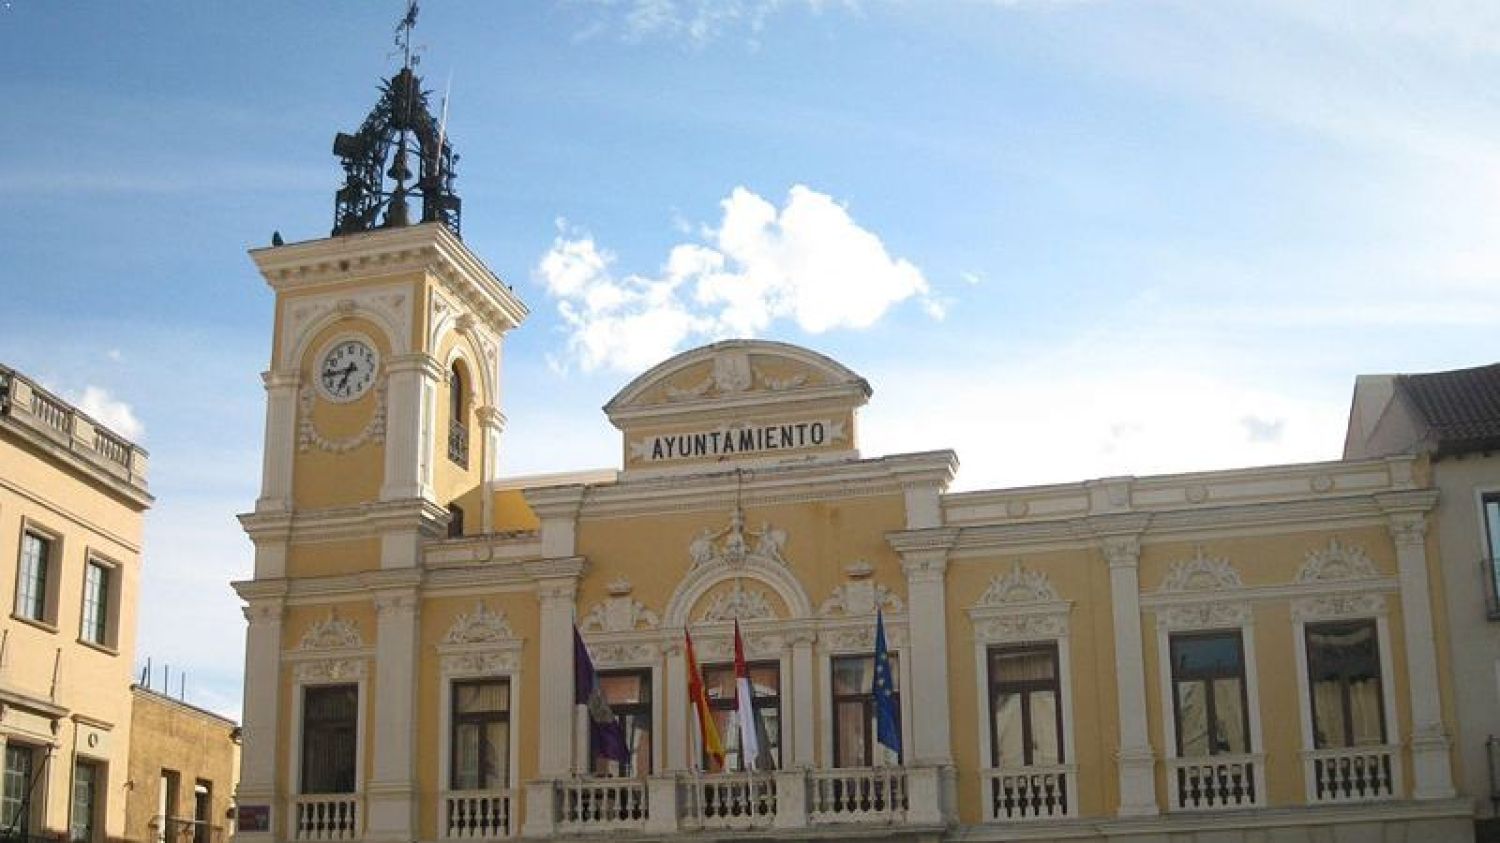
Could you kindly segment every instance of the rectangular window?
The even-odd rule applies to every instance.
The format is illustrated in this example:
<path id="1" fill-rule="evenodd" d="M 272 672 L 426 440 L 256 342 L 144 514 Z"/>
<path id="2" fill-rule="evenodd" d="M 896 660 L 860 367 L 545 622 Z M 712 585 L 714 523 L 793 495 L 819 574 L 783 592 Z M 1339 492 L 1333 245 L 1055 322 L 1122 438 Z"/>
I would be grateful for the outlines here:
<path id="1" fill-rule="evenodd" d="M 999 647 L 988 650 L 988 673 L 991 727 L 991 763 L 994 768 L 1059 765 L 1065 762 L 1063 747 L 1063 723 L 1057 649 L 1054 644 Z"/>
<path id="2" fill-rule="evenodd" d="M 1489 611 L 1491 618 L 1500 618 L 1500 493 L 1486 493 L 1481 497 L 1484 537 L 1485 568 L 1489 581 L 1488 586 L 1490 602 Z"/>
<path id="3" fill-rule="evenodd" d="M 593 772 L 597 775 L 614 776 L 632 776 L 652 773 L 652 698 L 651 675 L 649 670 L 631 670 L 627 671 L 607 671 L 599 673 L 600 688 L 614 715 L 621 723 L 629 758 L 623 766 L 611 759 L 595 755 Z"/>
<path id="4" fill-rule="evenodd" d="M 834 657 L 831 663 L 834 766 L 839 767 L 873 767 L 877 759 L 884 765 L 900 763 L 900 755 L 878 743 L 875 701 L 873 694 L 874 655 Z M 889 655 L 894 698 L 899 709 L 899 674 L 897 656 Z"/>
<path id="5" fill-rule="evenodd" d="M 44 622 L 48 620 L 47 591 L 49 586 L 52 540 L 42 535 L 28 530 L 22 535 L 16 605 L 16 613 L 22 617 Z"/>
<path id="6" fill-rule="evenodd" d="M 92 763 L 80 761 L 75 766 L 73 781 L 69 833 L 70 843 L 91 843 L 95 839 L 99 770 L 98 766 Z"/>
<path id="7" fill-rule="evenodd" d="M 177 843 L 175 835 L 178 829 L 177 809 L 179 792 L 180 775 L 177 771 L 162 769 L 159 779 L 158 802 L 158 812 L 159 820 L 156 837 L 157 843 Z"/>
<path id="8" fill-rule="evenodd" d="M 301 763 L 301 793 L 308 794 L 353 793 L 356 785 L 358 694 L 358 685 L 348 684 L 305 688 L 303 697 Z"/>
<path id="9" fill-rule="evenodd" d="M 35 767 L 35 755 L 31 747 L 16 743 L 8 743 L 5 748 L 3 778 L 0 782 L 0 831 L 13 829 L 23 837 L 31 831 L 32 799 L 38 790 L 33 778 L 37 771 Z M 40 817 L 40 810 L 34 813 Z"/>
<path id="10" fill-rule="evenodd" d="M 747 665 L 752 692 L 761 757 L 757 769 L 781 769 L 780 690 L 780 668 L 778 662 L 758 662 Z M 742 755 L 735 695 L 735 676 L 733 664 L 704 666 L 703 678 L 710 709 L 725 749 L 725 771 L 745 771 L 746 765 Z M 712 769 L 706 756 L 702 759 L 703 769 Z"/>
<path id="11" fill-rule="evenodd" d="M 1372 619 L 1308 624 L 1305 630 L 1315 749 L 1383 745 L 1386 739 L 1380 652 L 1376 624 Z"/>
<path id="12" fill-rule="evenodd" d="M 509 785 L 510 699 L 509 681 L 500 679 L 454 682 L 452 689 L 452 714 L 450 744 L 451 768 L 451 787 L 455 790 L 503 790 Z"/>
<path id="13" fill-rule="evenodd" d="M 85 572 L 84 597 L 80 635 L 87 642 L 102 645 L 109 644 L 108 627 L 111 569 L 95 560 L 87 563 Z"/>
<path id="14" fill-rule="evenodd" d="M 1169 642 L 1178 756 L 1186 758 L 1225 754 L 1245 754 L 1250 752 L 1248 706 L 1242 640 L 1239 631 L 1172 635 Z"/>
<path id="15" fill-rule="evenodd" d="M 211 843 L 213 836 L 214 827 L 211 822 L 212 804 L 212 783 L 201 779 L 196 781 L 194 789 L 193 843 Z"/>

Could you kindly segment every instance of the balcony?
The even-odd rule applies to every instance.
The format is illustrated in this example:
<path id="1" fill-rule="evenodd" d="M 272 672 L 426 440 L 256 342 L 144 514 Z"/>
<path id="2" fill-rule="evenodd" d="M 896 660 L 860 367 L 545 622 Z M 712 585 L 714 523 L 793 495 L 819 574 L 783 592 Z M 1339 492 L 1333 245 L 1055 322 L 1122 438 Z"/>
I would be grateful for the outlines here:
<path id="1" fill-rule="evenodd" d="M 337 841 L 358 839 L 361 834 L 362 801 L 359 796 L 346 794 L 296 796 L 291 801 L 292 809 L 291 814 L 292 820 L 291 839 L 298 841 Z"/>
<path id="2" fill-rule="evenodd" d="M 1257 808 L 1264 806 L 1263 760 L 1261 756 L 1247 754 L 1168 759 L 1168 785 L 1172 811 L 1205 811 Z"/>
<path id="3" fill-rule="evenodd" d="M 944 784 L 938 769 L 889 767 L 718 774 L 665 774 L 644 779 L 598 779 L 544 780 L 527 785 L 528 815 L 524 836 L 579 835 L 636 832 L 645 834 L 761 830 L 805 830 L 811 828 L 908 826 L 928 830 L 946 825 Z"/>
<path id="4" fill-rule="evenodd" d="M 156 834 L 155 838 L 158 843 L 221 843 L 224 839 L 224 829 L 201 820 L 157 815 L 149 821 L 149 827 Z"/>
<path id="5" fill-rule="evenodd" d="M 22 374 L 0 365 L 0 424 L 44 449 L 73 462 L 76 466 L 114 485 L 128 496 L 146 505 L 150 502 L 147 480 L 147 455 L 145 451 L 109 430 L 67 402 L 49 392 Z"/>
<path id="6" fill-rule="evenodd" d="M 463 469 L 467 469 L 469 462 L 469 432 L 465 424 L 457 420 L 450 422 L 448 434 L 448 459 Z"/>
<path id="7" fill-rule="evenodd" d="M 1366 802 L 1394 799 L 1399 793 L 1399 745 L 1381 745 L 1362 747 L 1315 750 L 1305 753 L 1310 802 L 1322 804 Z"/>
<path id="8" fill-rule="evenodd" d="M 980 774 L 983 790 L 984 821 L 989 822 L 1006 822 L 1063 819 L 1077 816 L 1076 765 L 1053 765 L 981 770 Z"/>
<path id="9" fill-rule="evenodd" d="M 447 791 L 441 794 L 442 815 L 440 820 L 439 837 L 444 840 L 481 840 L 508 837 L 512 832 L 512 792 L 508 790 L 491 791 Z"/>

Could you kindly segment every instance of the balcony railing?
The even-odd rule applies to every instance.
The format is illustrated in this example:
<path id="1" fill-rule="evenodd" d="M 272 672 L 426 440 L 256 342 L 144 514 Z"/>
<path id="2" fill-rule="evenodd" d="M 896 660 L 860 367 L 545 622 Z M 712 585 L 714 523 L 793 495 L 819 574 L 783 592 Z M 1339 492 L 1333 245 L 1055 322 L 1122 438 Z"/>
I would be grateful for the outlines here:
<path id="1" fill-rule="evenodd" d="M 1168 759 L 1168 776 L 1172 811 L 1189 811 L 1239 809 L 1260 807 L 1264 803 L 1263 784 L 1257 779 L 1262 773 L 1263 759 L 1257 755 L 1216 755 L 1204 757 Z"/>
<path id="2" fill-rule="evenodd" d="M 0 366 L 0 414 L 32 435 L 72 453 L 108 474 L 142 491 L 146 489 L 147 455 L 145 451 L 105 428 L 67 402 L 20 374 Z"/>
<path id="3" fill-rule="evenodd" d="M 994 822 L 1006 822 L 1070 818 L 1076 816 L 1076 767 L 1072 765 L 1053 765 L 983 770 L 981 775 L 984 797 L 984 820 Z"/>
<path id="4" fill-rule="evenodd" d="M 440 838 L 447 840 L 481 840 L 507 837 L 511 835 L 512 792 L 508 790 L 493 791 L 450 791 L 442 793 L 442 814 L 440 830 Z"/>
<path id="5" fill-rule="evenodd" d="M 531 837 L 565 833 L 639 831 L 653 834 L 780 829 L 907 825 L 931 828 L 944 826 L 949 819 L 942 806 L 952 803 L 938 769 L 893 767 L 828 770 L 793 770 L 746 774 L 664 774 L 644 780 L 579 779 L 531 782 L 527 788 L 527 823 L 521 834 Z"/>
<path id="6" fill-rule="evenodd" d="M 448 434 L 448 456 L 451 461 L 463 468 L 467 469 L 469 457 L 469 434 L 467 426 L 460 421 L 455 420 L 450 422 Z"/>
<path id="7" fill-rule="evenodd" d="M 647 790 L 643 782 L 635 780 L 584 779 L 558 783 L 556 790 L 555 817 L 558 828 L 570 831 L 606 831 L 643 828 L 648 816 Z"/>
<path id="8" fill-rule="evenodd" d="M 808 794 L 807 809 L 809 822 L 813 824 L 848 822 L 871 822 L 880 823 L 899 822 L 904 819 L 908 806 L 906 770 L 898 767 L 878 767 L 815 771 L 808 774 Z"/>
<path id="9" fill-rule="evenodd" d="M 1397 777 L 1399 773 L 1399 747 L 1394 745 L 1316 750 L 1306 753 L 1307 772 L 1310 801 L 1318 803 L 1338 803 L 1376 801 L 1396 798 L 1399 789 Z"/>
<path id="10" fill-rule="evenodd" d="M 361 800 L 357 795 L 339 794 L 335 795 L 305 795 L 292 798 L 292 821 L 291 838 L 298 841 L 327 841 L 354 840 L 362 834 L 362 809 Z"/>
<path id="11" fill-rule="evenodd" d="M 204 821 L 187 818 L 156 815 L 150 820 L 149 825 L 155 835 L 155 839 L 161 843 L 220 843 L 224 839 L 223 828 Z"/>

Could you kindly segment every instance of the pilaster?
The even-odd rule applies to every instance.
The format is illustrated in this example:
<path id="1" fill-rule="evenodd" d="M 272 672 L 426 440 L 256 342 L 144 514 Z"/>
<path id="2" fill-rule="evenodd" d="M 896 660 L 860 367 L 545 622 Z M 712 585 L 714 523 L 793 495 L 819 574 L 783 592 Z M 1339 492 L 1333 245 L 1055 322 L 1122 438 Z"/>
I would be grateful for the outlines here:
<path id="1" fill-rule="evenodd" d="M 264 832 L 237 832 L 236 839 L 248 842 L 274 840 L 282 819 L 279 814 L 283 806 L 277 798 L 276 751 L 279 744 L 278 701 L 282 628 L 284 609 L 282 596 L 251 598 L 244 611 L 247 624 L 243 697 L 242 738 L 239 781 L 235 792 L 235 803 L 240 807 L 266 806 L 271 813 L 270 831 Z"/>
<path id="2" fill-rule="evenodd" d="M 419 640 L 417 591 L 413 588 L 378 592 L 373 599 L 377 615 L 376 664 L 374 688 L 375 734 L 371 780 L 366 788 L 367 815 L 365 839 L 407 842 L 416 838 L 416 813 L 415 712 Z"/>
<path id="3" fill-rule="evenodd" d="M 799 631 L 790 635 L 790 645 L 793 695 L 791 768 L 812 768 L 815 764 L 814 722 L 816 717 L 814 703 L 814 634 L 809 631 Z"/>
<path id="4" fill-rule="evenodd" d="M 483 444 L 481 470 L 481 488 L 486 491 L 482 496 L 482 521 L 483 533 L 494 532 L 493 494 L 489 492 L 491 485 L 500 475 L 500 442 L 506 419 L 503 413 L 496 406 L 485 406 L 477 409 L 476 414 Z"/>
<path id="5" fill-rule="evenodd" d="M 433 395 L 444 374 L 436 360 L 422 352 L 391 357 L 386 364 L 388 381 L 387 392 L 388 407 L 385 449 L 384 481 L 380 494 L 381 500 L 394 500 L 433 496 L 431 485 L 431 469 L 433 445 L 432 416 Z"/>
<path id="6" fill-rule="evenodd" d="M 691 708 L 684 702 L 688 699 L 686 661 L 683 643 L 674 640 L 665 645 L 666 667 L 666 757 L 665 772 L 672 773 L 688 770 L 691 745 L 689 739 L 690 729 L 695 729 Z M 684 701 L 681 705 L 675 701 Z"/>
<path id="7" fill-rule="evenodd" d="M 1149 741 L 1145 688 L 1144 654 L 1139 593 L 1139 572 L 1140 543 L 1137 535 L 1127 533 L 1102 536 L 1100 548 L 1109 566 L 1115 651 L 1115 664 L 1120 742 L 1117 754 L 1120 800 L 1118 815 L 1130 817 L 1156 815 L 1159 811 L 1155 788 L 1154 753 Z"/>
<path id="8" fill-rule="evenodd" d="M 286 371 L 271 370 L 261 374 L 267 398 L 261 495 L 256 503 L 256 512 L 279 512 L 290 511 L 292 507 L 292 485 L 295 444 L 297 401 L 301 375 L 297 370 Z"/>
<path id="9" fill-rule="evenodd" d="M 911 658 L 912 710 L 928 713 L 911 724 L 913 746 L 906 764 L 916 766 L 946 766 L 952 764 L 947 666 L 945 577 L 949 551 L 959 535 L 956 528 L 938 528 L 893 534 L 887 537 L 900 555 L 908 586 L 908 617 Z"/>
<path id="10" fill-rule="evenodd" d="M 1387 509 L 1388 526 L 1396 548 L 1404 640 L 1406 649 L 1412 723 L 1411 747 L 1414 777 L 1412 797 L 1419 800 L 1446 799 L 1454 796 L 1450 756 L 1451 742 L 1442 721 L 1426 542 L 1427 531 L 1426 512 L 1436 500 L 1434 493 L 1424 497 L 1416 507 L 1392 501 L 1381 501 Z"/>
<path id="11" fill-rule="evenodd" d="M 539 748 L 538 773 L 540 778 L 567 778 L 573 773 L 574 669 L 573 628 L 578 574 L 538 579 L 537 594 L 540 605 L 540 663 L 545 666 L 541 673 L 539 685 Z"/>

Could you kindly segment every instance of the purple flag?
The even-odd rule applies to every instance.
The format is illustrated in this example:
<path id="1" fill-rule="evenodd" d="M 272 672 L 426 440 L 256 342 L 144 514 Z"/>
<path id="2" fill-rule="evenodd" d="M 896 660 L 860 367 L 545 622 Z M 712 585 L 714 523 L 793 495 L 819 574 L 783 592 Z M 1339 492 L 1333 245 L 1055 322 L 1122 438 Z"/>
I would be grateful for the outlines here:
<path id="1" fill-rule="evenodd" d="M 579 631 L 575 625 L 575 651 L 574 658 L 575 680 L 575 705 L 585 705 L 589 712 L 591 757 L 600 756 L 614 760 L 622 765 L 628 764 L 629 757 L 622 723 L 616 718 L 605 699 L 589 653 Z"/>

